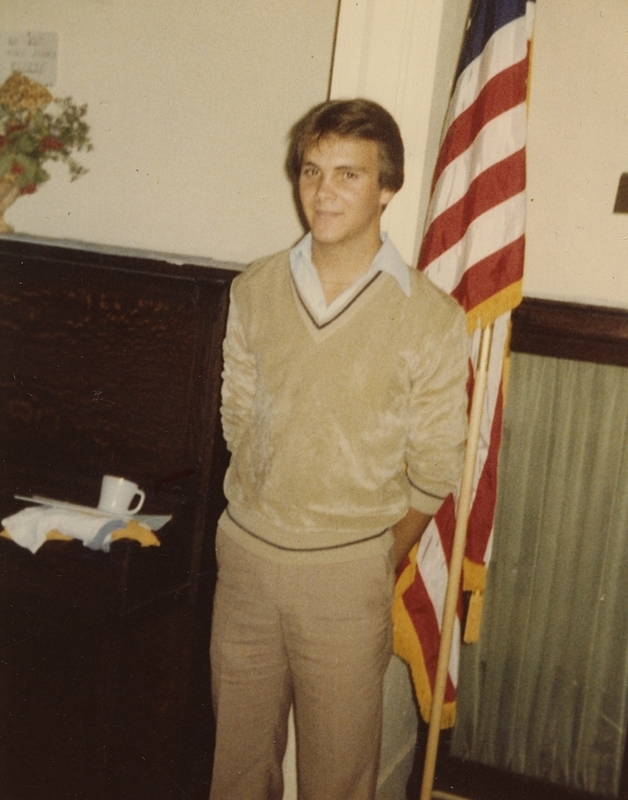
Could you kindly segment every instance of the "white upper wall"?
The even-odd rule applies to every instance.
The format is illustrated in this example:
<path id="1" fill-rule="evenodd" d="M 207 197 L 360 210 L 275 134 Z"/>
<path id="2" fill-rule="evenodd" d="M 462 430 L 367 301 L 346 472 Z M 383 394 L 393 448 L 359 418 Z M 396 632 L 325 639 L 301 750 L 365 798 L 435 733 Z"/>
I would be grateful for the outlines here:
<path id="1" fill-rule="evenodd" d="M 612 214 L 620 174 L 628 171 L 628 2 L 622 0 L 537 0 L 530 101 L 528 149 L 528 211 L 524 295 L 628 308 L 628 214 Z"/>
<path id="2" fill-rule="evenodd" d="M 0 0 L 0 30 L 57 32 L 59 37 L 58 80 L 51 90 L 55 96 L 71 95 L 79 105 L 87 101 L 94 151 L 80 160 L 90 169 L 89 174 L 70 185 L 65 168 L 54 169 L 53 178 L 34 195 L 20 198 L 5 215 L 18 233 L 245 262 L 289 245 L 301 232 L 283 167 L 288 129 L 304 111 L 327 98 L 338 0 L 243 0 L 235 4 L 229 0 L 79 0 Z"/>
<path id="3" fill-rule="evenodd" d="M 245 262 L 290 244 L 301 232 L 283 167 L 287 131 L 300 114 L 327 96 L 338 0 L 244 0 L 236 5 L 226 0 L 132 0 L 0 0 L 0 31 L 56 31 L 59 35 L 59 71 L 54 93 L 87 103 L 95 150 L 84 160 L 91 173 L 70 185 L 63 167 L 34 195 L 20 198 L 5 216 L 21 233 Z M 628 308 L 628 215 L 612 214 L 619 174 L 628 170 L 628 1 L 620 0 L 537 0 L 528 139 L 528 220 L 524 294 Z M 407 259 L 414 260 L 427 199 L 426 194 L 468 0 L 385 0 L 386 26 L 359 9 L 373 6 L 375 0 L 344 0 L 344 12 L 358 21 L 338 33 L 360 59 L 375 57 L 364 74 L 351 79 L 351 55 L 347 60 L 338 93 L 370 91 L 398 117 L 409 145 L 409 158 L 419 169 L 387 213 L 400 221 L 392 231 Z M 399 110 L 414 92 L 424 105 L 413 114 Z M 385 48 L 379 42 L 377 30 L 386 32 Z M 411 196 L 412 211 L 399 207 Z M 438 40 L 425 39 L 427 27 Z"/>

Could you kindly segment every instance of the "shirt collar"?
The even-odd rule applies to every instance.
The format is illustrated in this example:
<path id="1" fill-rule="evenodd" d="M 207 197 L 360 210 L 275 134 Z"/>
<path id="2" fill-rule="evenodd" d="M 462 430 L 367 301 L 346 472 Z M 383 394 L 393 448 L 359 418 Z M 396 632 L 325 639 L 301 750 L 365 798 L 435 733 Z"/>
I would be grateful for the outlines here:
<path id="1" fill-rule="evenodd" d="M 411 293 L 409 269 L 393 243 L 386 233 L 382 233 L 382 245 L 376 255 L 367 273 L 359 280 L 365 280 L 378 272 L 385 272 L 395 278 L 403 292 L 409 297 Z M 290 251 L 290 260 L 292 272 L 297 284 L 301 283 L 300 278 L 304 272 L 308 272 L 311 279 L 318 277 L 311 258 L 312 244 L 311 233 L 307 233 Z"/>

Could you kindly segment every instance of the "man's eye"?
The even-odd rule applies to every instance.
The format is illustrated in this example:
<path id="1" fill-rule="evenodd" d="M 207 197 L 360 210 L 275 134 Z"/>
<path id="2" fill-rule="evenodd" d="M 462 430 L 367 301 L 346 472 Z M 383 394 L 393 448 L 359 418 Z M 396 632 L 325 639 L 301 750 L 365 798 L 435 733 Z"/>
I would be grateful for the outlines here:
<path id="1" fill-rule="evenodd" d="M 346 171 L 344 174 L 346 179 L 352 180 L 356 178 L 357 178 L 357 173 L 350 171 Z"/>

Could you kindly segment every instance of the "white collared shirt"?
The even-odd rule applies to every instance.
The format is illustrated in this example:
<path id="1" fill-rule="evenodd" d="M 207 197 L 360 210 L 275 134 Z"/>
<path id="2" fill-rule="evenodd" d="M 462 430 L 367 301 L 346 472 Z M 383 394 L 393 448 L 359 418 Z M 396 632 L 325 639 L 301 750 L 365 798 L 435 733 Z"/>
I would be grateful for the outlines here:
<path id="1" fill-rule="evenodd" d="M 377 272 L 385 272 L 394 277 L 405 294 L 409 297 L 411 292 L 408 267 L 387 234 L 382 234 L 382 245 L 376 255 L 368 271 L 345 290 L 328 305 L 325 299 L 320 279 L 311 258 L 312 242 L 311 233 L 307 233 L 290 252 L 290 260 L 292 275 L 301 296 L 320 325 L 330 319 L 351 300 Z"/>

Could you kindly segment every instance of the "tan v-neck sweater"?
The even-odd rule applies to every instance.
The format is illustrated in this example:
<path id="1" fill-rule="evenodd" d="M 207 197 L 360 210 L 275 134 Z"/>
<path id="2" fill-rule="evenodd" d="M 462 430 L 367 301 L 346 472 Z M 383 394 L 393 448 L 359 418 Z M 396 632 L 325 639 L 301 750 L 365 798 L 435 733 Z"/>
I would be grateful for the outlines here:
<path id="1" fill-rule="evenodd" d="M 318 326 L 295 287 L 286 251 L 253 264 L 233 282 L 228 328 L 224 348 L 225 361 L 222 414 L 224 432 L 232 457 L 224 484 L 229 506 L 221 521 L 222 528 L 246 547 L 306 560 L 308 554 L 335 550 L 340 557 L 352 558 L 372 550 L 372 543 L 407 512 L 410 505 L 429 515 L 435 512 L 459 479 L 466 431 L 467 340 L 464 316 L 458 304 L 417 271 L 411 271 L 411 297 L 407 297 L 393 277 L 380 272 L 332 320 Z"/>

